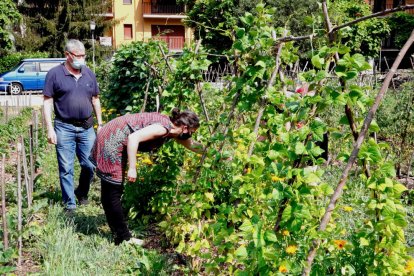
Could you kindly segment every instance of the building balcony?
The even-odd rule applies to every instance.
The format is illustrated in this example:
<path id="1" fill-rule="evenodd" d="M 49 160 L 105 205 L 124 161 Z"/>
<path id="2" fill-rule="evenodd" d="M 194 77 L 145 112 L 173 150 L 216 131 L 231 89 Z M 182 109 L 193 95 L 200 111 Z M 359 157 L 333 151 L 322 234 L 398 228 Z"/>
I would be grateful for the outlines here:
<path id="1" fill-rule="evenodd" d="M 162 41 L 163 41 L 166 43 L 169 50 L 169 51 L 174 52 L 180 52 L 183 50 L 185 43 L 185 37 L 179 36 L 156 36 L 151 39 Z"/>
<path id="2" fill-rule="evenodd" d="M 185 6 L 183 5 L 178 5 L 173 3 L 169 4 L 159 3 L 153 1 L 151 2 L 143 2 L 142 4 L 143 16 L 145 18 L 174 18 L 181 19 L 187 17 L 184 15 L 185 11 Z M 176 1 L 171 1 L 174 2 Z"/>
<path id="3" fill-rule="evenodd" d="M 380 11 L 392 9 L 398 7 L 398 5 L 391 3 L 390 4 L 387 0 L 387 3 L 381 2 L 379 3 L 383 5 L 379 5 L 375 6 L 374 5 L 373 12 L 380 12 Z M 405 10 L 405 12 L 410 14 L 414 15 L 414 9 L 409 9 Z M 406 3 L 407 5 L 410 4 L 414 4 L 412 3 Z"/>

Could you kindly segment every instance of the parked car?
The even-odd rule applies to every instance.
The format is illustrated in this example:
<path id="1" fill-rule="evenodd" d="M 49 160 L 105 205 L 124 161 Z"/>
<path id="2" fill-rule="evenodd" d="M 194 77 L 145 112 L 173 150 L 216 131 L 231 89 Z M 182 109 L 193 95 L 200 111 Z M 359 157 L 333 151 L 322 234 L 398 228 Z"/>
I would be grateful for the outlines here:
<path id="1" fill-rule="evenodd" d="M 63 58 L 33 58 L 31 59 L 24 59 L 15 67 L 11 71 L 1 74 L 0 75 L 0 83 L 8 82 L 12 84 L 10 84 L 7 89 L 10 94 L 18 95 L 22 93 L 22 91 L 33 90 L 43 90 L 46 75 L 49 70 L 54 67 L 62 63 L 67 59 Z"/>

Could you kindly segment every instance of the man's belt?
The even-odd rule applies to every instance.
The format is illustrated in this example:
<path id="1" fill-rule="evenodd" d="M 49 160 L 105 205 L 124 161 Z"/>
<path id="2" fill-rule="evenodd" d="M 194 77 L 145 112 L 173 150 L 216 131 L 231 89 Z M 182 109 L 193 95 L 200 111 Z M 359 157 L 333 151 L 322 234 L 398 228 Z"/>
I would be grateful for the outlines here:
<path id="1" fill-rule="evenodd" d="M 71 124 L 77 127 L 82 127 L 86 129 L 92 127 L 93 123 L 93 117 L 91 116 L 85 119 L 66 119 L 58 117 L 56 117 L 56 119 L 62 122 L 66 123 Z"/>

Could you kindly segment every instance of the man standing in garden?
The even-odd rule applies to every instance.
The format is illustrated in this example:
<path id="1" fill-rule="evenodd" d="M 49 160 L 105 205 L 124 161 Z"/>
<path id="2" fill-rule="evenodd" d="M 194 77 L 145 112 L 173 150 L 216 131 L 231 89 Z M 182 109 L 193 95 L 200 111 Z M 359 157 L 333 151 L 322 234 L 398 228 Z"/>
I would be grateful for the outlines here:
<path id="1" fill-rule="evenodd" d="M 88 203 L 88 193 L 93 176 L 94 168 L 88 158 L 96 137 L 93 127 L 94 118 L 92 113 L 95 112 L 99 131 L 102 124 L 101 109 L 99 97 L 99 91 L 95 75 L 92 72 L 85 64 L 85 48 L 82 42 L 72 39 L 66 42 L 65 51 L 66 61 L 62 64 L 50 70 L 46 76 L 45 85 L 43 92 L 44 98 L 44 113 L 47 129 L 48 142 L 56 145 L 57 158 L 59 169 L 59 176 L 62 193 L 62 197 L 65 210 L 68 214 L 73 214 L 76 207 L 75 195 L 80 206 Z M 75 152 L 81 167 L 78 187 L 74 190 L 74 168 Z M 52 123 L 52 106 L 54 109 L 55 116 L 54 125 Z"/>

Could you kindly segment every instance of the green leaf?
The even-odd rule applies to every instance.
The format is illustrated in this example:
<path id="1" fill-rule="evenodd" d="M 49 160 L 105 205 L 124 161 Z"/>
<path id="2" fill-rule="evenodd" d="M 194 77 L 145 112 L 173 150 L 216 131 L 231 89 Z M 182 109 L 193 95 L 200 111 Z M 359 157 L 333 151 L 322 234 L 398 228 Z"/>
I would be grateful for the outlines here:
<path id="1" fill-rule="evenodd" d="M 349 80 L 353 79 L 358 75 L 358 71 L 354 69 L 351 70 L 346 72 L 345 77 L 344 76 L 345 80 Z"/>
<path id="2" fill-rule="evenodd" d="M 251 222 L 249 221 L 251 220 L 246 219 L 242 222 L 244 223 L 238 228 L 243 232 L 245 233 L 249 233 L 253 230 L 253 226 Z"/>
<path id="3" fill-rule="evenodd" d="M 245 34 L 245 29 L 243 28 L 238 28 L 236 31 L 236 36 L 238 39 L 242 38 Z"/>
<path id="4" fill-rule="evenodd" d="M 247 258 L 248 256 L 246 248 L 243 244 L 242 246 L 241 246 L 235 251 L 235 255 L 240 258 L 243 259 Z"/>
<path id="5" fill-rule="evenodd" d="M 369 245 L 369 241 L 366 239 L 362 237 L 361 237 L 359 241 L 361 242 L 359 244 L 362 246 L 368 246 Z"/>
<path id="6" fill-rule="evenodd" d="M 392 188 L 394 192 L 397 195 L 399 195 L 408 189 L 403 185 L 399 183 L 395 183 L 397 184 L 394 184 Z"/>
<path id="7" fill-rule="evenodd" d="M 370 125 L 369 128 L 370 131 L 375 132 L 379 132 L 380 130 L 380 128 L 375 120 L 373 120 Z"/>
<path id="8" fill-rule="evenodd" d="M 208 201 L 210 202 L 214 202 L 214 194 L 212 193 L 207 192 L 204 194 Z"/>
<path id="9" fill-rule="evenodd" d="M 342 44 L 342 46 L 341 44 L 338 48 L 338 53 L 342 55 L 343 55 L 350 52 L 350 48 L 349 47 Z"/>
<path id="10" fill-rule="evenodd" d="M 319 69 L 321 69 L 323 67 L 324 59 L 320 57 L 318 56 L 320 55 L 316 55 L 312 57 L 311 61 L 313 66 L 314 66 Z"/>
<path id="11" fill-rule="evenodd" d="M 298 155 L 303 154 L 306 150 L 306 149 L 302 142 L 297 142 L 295 145 L 295 153 Z"/>
<path id="12" fill-rule="evenodd" d="M 261 61 L 258 61 L 255 65 L 255 66 L 259 66 L 265 68 L 266 68 L 266 66 L 265 62 Z"/>
<path id="13" fill-rule="evenodd" d="M 277 242 L 278 241 L 277 237 L 273 231 L 266 231 L 264 236 L 266 241 L 275 242 Z"/>

